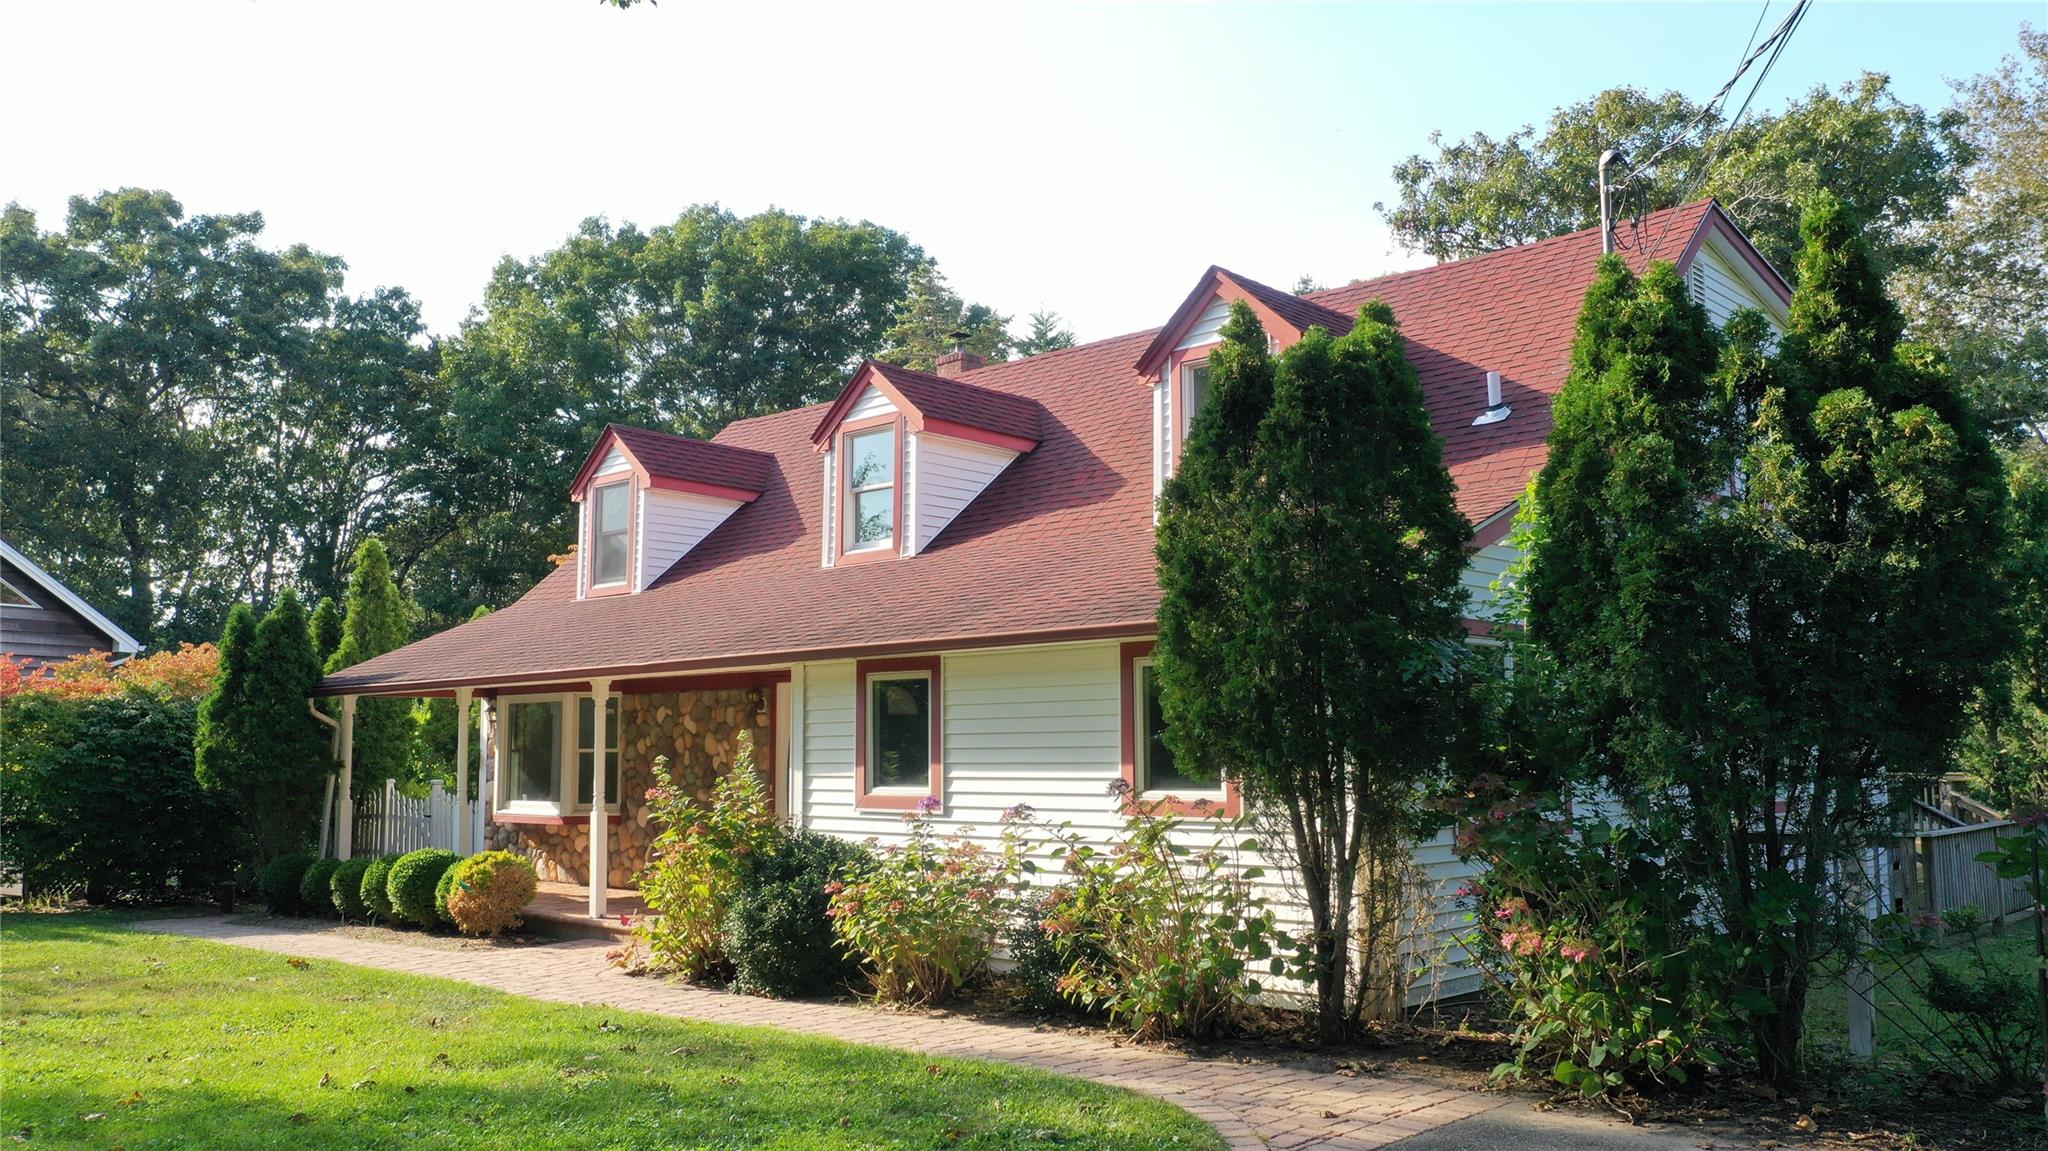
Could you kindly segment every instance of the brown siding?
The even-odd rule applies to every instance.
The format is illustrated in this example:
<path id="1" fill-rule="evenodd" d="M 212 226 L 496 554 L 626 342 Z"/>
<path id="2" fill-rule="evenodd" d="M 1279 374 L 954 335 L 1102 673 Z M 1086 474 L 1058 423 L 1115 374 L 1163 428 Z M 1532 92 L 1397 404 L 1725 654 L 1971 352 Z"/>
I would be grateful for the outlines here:
<path id="1" fill-rule="evenodd" d="M 22 658 L 32 666 L 59 661 L 79 653 L 92 650 L 111 651 L 113 643 L 110 638 L 12 564 L 0 558 L 0 576 L 36 603 L 35 609 L 0 603 L 0 652 Z"/>

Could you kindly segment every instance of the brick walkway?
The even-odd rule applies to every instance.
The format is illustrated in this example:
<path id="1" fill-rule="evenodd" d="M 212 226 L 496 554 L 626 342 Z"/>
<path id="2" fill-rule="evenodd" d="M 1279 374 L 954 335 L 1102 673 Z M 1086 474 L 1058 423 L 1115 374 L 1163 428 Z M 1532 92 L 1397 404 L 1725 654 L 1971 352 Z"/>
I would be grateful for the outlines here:
<path id="1" fill-rule="evenodd" d="M 606 965 L 602 941 L 566 941 L 535 948 L 454 951 L 358 939 L 337 932 L 231 923 L 219 916 L 138 923 L 137 929 L 185 935 L 294 955 L 460 980 L 542 1000 L 601 1005 L 718 1023 L 767 1027 L 937 1055 L 1017 1064 L 1072 1075 L 1166 1099 L 1213 1125 L 1234 1149 L 1318 1148 L 1324 1151 L 1364 1151 L 1507 1105 L 1507 1100 L 1400 1077 L 1352 1078 L 1265 1063 L 1196 1059 L 1168 1049 L 1118 1046 L 1092 1035 L 967 1019 L 898 1014 L 852 1005 L 772 1001 L 627 976 Z"/>

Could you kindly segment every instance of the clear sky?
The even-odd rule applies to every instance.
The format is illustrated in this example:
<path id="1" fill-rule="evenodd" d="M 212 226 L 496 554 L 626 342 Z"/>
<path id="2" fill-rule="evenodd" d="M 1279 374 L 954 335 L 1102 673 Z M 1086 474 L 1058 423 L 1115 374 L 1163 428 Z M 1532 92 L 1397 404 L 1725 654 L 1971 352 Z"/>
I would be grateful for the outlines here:
<path id="1" fill-rule="evenodd" d="M 1729 75 L 1765 6 L 1761 1 L 1682 4 L 1179 5 L 662 3 L 621 12 L 590 0 L 101 2 L 6 0 L 0 11 L 14 109 L 0 154 L 0 200 L 17 200 L 57 227 L 67 196 L 133 184 L 168 189 L 192 212 L 263 211 L 270 243 L 304 242 L 349 261 L 351 291 L 398 283 L 421 299 L 431 329 L 451 332 L 478 299 L 494 262 L 552 248 L 586 215 L 660 224 L 693 202 L 873 220 L 904 232 L 934 255 L 961 294 L 1020 317 L 1042 306 L 1063 313 L 1085 339 L 1161 323 L 1205 266 L 1216 262 L 1284 287 L 1306 272 L 1330 284 L 1418 262 L 1394 249 L 1372 204 L 1393 197 L 1390 166 L 1425 145 L 1428 133 L 1504 132 L 1612 84 L 1709 96 Z M 1947 102 L 1945 79 L 1985 71 L 2016 47 L 2021 22 L 2048 23 L 2048 0 L 2014 3 L 1822 4 L 1810 13 L 1757 102 L 1770 109 L 1811 86 L 1885 70 L 1903 97 L 1935 107 Z M 1791 6 L 1772 0 L 1766 30 Z"/>

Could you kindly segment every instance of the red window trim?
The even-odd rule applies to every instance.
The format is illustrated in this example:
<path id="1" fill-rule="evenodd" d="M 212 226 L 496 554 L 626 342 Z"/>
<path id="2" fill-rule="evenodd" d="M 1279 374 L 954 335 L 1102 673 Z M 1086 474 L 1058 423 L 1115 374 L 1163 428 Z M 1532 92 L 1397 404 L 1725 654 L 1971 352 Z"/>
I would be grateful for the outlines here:
<path id="1" fill-rule="evenodd" d="M 1220 803 L 1212 799 L 1184 800 L 1174 796 L 1146 799 L 1141 794 L 1136 751 L 1139 736 L 1140 710 L 1136 687 L 1136 662 L 1151 655 L 1156 645 L 1155 639 L 1122 643 L 1119 647 L 1119 670 L 1121 726 L 1121 777 L 1129 789 L 1125 802 L 1125 814 L 1162 815 L 1234 819 L 1242 814 L 1242 801 L 1237 781 L 1225 780 L 1224 800 Z"/>
<path id="2" fill-rule="evenodd" d="M 904 538 L 903 507 L 903 492 L 905 481 L 905 421 L 900 413 L 842 423 L 837 440 L 839 461 L 836 489 L 839 512 L 835 526 L 835 555 L 837 563 L 856 563 L 891 557 L 900 556 Z M 854 550 L 849 547 L 852 507 L 849 437 L 885 426 L 894 426 L 896 458 L 892 488 L 893 516 L 892 535 L 888 546 Z"/>
<path id="3" fill-rule="evenodd" d="M 636 524 L 637 519 L 636 508 L 639 484 L 633 475 L 626 474 L 617 478 L 593 479 L 588 489 L 590 497 L 587 503 L 589 523 L 588 539 L 584 551 L 588 558 L 584 561 L 584 593 L 586 598 L 631 593 L 635 582 Z M 597 539 L 599 530 L 598 493 L 600 489 L 621 484 L 626 488 L 626 574 L 621 581 L 599 585 L 596 580 Z"/>
<path id="4" fill-rule="evenodd" d="M 928 673 L 930 681 L 930 780 L 929 797 L 944 803 L 941 660 L 935 656 L 858 661 L 856 668 L 856 705 L 854 795 L 856 810 L 914 811 L 927 796 L 889 794 L 871 795 L 868 784 L 868 719 L 870 704 L 869 679 L 872 674 L 912 671 Z"/>
<path id="5" fill-rule="evenodd" d="M 578 826 L 589 823 L 589 813 L 567 814 L 524 813 L 493 810 L 488 817 L 492 824 L 511 825 Z M 607 812 L 607 822 L 616 823 L 622 819 L 622 814 L 615 812 Z"/>
<path id="6" fill-rule="evenodd" d="M 1170 462 L 1176 466 L 1183 445 L 1190 414 L 1187 410 L 1187 394 L 1184 382 L 1184 367 L 1204 363 L 1221 343 L 1210 343 L 1198 347 L 1174 350 L 1168 360 L 1170 397 L 1169 428 Z"/>

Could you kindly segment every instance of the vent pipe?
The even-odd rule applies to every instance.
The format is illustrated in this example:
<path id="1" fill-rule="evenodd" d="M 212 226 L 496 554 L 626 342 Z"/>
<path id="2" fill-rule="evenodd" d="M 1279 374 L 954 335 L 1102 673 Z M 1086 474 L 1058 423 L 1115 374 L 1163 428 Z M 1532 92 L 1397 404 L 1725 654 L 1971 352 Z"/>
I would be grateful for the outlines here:
<path id="1" fill-rule="evenodd" d="M 1603 254 L 1611 254 L 1614 250 L 1614 232 L 1611 210 L 1612 189 L 1609 182 L 1608 173 L 1609 164 L 1616 160 L 1626 161 L 1626 157 L 1617 150 L 1609 149 L 1602 152 L 1598 159 L 1597 172 L 1600 207 L 1600 223 Z"/>
<path id="2" fill-rule="evenodd" d="M 1472 426 L 1482 426 L 1500 422 L 1508 418 L 1512 410 L 1503 402 L 1502 385 L 1502 374 L 1498 371 L 1487 371 L 1486 376 L 1486 390 L 1487 406 L 1483 412 L 1472 421 Z"/>

